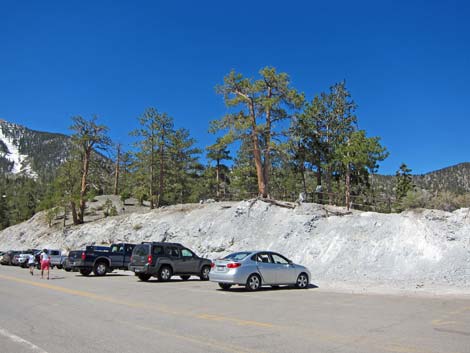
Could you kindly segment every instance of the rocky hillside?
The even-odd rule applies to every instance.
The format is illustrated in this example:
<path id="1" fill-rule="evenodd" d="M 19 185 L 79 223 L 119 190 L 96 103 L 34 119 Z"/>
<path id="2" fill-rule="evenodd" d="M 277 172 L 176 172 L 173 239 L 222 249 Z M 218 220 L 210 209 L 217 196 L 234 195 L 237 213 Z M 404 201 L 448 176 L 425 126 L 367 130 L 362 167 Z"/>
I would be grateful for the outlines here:
<path id="1" fill-rule="evenodd" d="M 437 192 L 446 191 L 458 194 L 470 193 L 470 163 L 462 163 L 425 174 L 412 176 L 413 183 L 417 188 L 427 190 L 431 192 Z M 393 189 L 395 185 L 395 176 L 387 175 L 373 175 L 372 181 L 377 190 L 381 190 L 388 195 L 393 195 Z"/>
<path id="2" fill-rule="evenodd" d="M 318 286 L 357 291 L 381 288 L 386 291 L 399 290 L 470 293 L 470 209 L 462 209 L 451 213 L 432 210 L 422 210 L 397 214 L 383 214 L 355 211 L 347 212 L 343 209 L 311 204 L 304 204 L 294 209 L 284 208 L 260 201 L 245 201 L 237 203 L 219 203 L 182 205 L 167 207 L 143 213 L 126 214 L 89 223 L 81 226 L 68 228 L 64 231 L 60 228 L 48 228 L 42 213 L 36 215 L 30 220 L 0 232 L 0 249 L 58 247 L 68 250 L 81 248 L 89 244 L 108 244 L 115 241 L 139 242 L 152 240 L 181 242 L 202 255 L 215 259 L 233 251 L 251 249 L 271 249 L 284 254 L 296 262 L 307 265 L 313 274 L 312 283 Z"/>
<path id="3" fill-rule="evenodd" d="M 0 120 L 0 174 L 5 175 L 22 175 L 34 178 L 38 178 L 49 177 L 55 174 L 58 167 L 65 159 L 70 147 L 70 138 L 65 135 L 53 133 L 35 131 L 16 124 Z"/>

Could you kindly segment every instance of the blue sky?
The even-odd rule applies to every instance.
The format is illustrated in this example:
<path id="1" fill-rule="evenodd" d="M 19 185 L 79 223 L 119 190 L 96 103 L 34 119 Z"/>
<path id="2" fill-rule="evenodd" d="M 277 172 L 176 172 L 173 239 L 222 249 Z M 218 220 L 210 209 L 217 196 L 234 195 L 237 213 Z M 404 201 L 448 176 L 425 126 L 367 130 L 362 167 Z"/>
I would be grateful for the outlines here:
<path id="1" fill-rule="evenodd" d="M 470 20 L 470 7 L 466 1 L 223 1 L 0 1 L 0 118 L 38 130 L 69 133 L 70 116 L 81 115 L 88 118 L 95 114 L 110 128 L 110 135 L 116 142 L 129 143 L 128 131 L 137 128 L 137 118 L 146 107 L 153 106 L 173 117 L 177 126 L 188 128 L 202 148 L 214 142 L 215 137 L 207 133 L 209 121 L 221 117 L 227 112 L 222 97 L 216 94 L 214 88 L 231 69 L 253 77 L 263 66 L 272 66 L 290 75 L 294 87 L 305 93 L 309 100 L 336 82 L 345 79 L 358 107 L 359 127 L 366 130 L 369 136 L 380 136 L 391 156 L 381 164 L 379 172 L 393 174 L 402 162 L 407 163 L 414 173 L 423 173 L 470 160 Z"/>

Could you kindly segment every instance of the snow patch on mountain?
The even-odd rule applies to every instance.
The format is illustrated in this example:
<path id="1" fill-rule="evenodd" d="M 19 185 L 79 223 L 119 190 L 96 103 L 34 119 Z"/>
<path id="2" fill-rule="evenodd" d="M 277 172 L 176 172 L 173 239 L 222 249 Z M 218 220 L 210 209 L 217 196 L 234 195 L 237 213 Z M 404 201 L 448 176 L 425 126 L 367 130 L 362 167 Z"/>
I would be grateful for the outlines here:
<path id="1" fill-rule="evenodd" d="M 0 140 L 4 143 L 7 148 L 8 152 L 3 155 L 3 157 L 14 163 L 11 171 L 12 174 L 23 174 L 30 177 L 34 178 L 38 177 L 37 173 L 33 171 L 31 166 L 28 160 L 28 156 L 20 153 L 19 149 L 17 145 L 17 141 L 6 136 L 3 131 L 3 127 L 0 127 Z"/>

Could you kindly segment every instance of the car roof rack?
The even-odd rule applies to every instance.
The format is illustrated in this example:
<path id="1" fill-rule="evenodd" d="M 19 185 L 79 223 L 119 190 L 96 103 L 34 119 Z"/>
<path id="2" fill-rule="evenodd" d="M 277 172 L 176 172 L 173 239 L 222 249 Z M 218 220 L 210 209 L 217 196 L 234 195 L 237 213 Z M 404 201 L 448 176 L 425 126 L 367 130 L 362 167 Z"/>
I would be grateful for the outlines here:
<path id="1" fill-rule="evenodd" d="M 180 243 L 166 242 L 144 241 L 140 243 L 143 244 L 160 245 L 181 246 L 182 247 L 184 246 Z"/>

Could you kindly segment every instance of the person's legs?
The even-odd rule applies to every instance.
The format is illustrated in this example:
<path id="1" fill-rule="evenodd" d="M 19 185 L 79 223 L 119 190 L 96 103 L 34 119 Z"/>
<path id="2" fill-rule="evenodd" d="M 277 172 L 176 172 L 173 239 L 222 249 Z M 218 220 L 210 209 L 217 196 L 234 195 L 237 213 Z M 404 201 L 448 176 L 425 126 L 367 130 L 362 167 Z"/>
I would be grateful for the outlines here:
<path id="1" fill-rule="evenodd" d="M 48 260 L 47 269 L 47 278 L 49 281 L 50 269 L 50 263 Z"/>
<path id="2" fill-rule="evenodd" d="M 44 276 L 45 262 L 45 261 L 41 261 L 41 279 L 44 279 L 43 274 Z"/>

